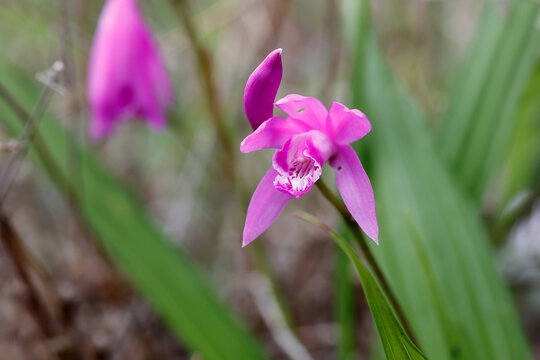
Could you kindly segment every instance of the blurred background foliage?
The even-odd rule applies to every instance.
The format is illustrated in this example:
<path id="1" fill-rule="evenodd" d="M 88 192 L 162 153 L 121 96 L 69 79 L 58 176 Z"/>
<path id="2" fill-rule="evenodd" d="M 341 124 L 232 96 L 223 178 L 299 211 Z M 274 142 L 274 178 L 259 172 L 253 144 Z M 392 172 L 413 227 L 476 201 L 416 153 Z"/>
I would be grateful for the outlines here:
<path id="1" fill-rule="evenodd" d="M 102 1 L 66 0 L 0 0 L 0 139 L 4 153 L 0 155 L 0 179 L 4 179 L 10 156 L 9 139 L 18 139 L 44 88 L 38 77 L 58 59 L 65 66 L 33 141 L 29 159 L 22 162 L 1 209 L 2 217 L 20 236 L 19 262 L 28 270 L 37 305 L 4 243 L 0 251 L 0 351 L 6 358 L 163 359 L 340 359 L 385 357 L 362 290 L 345 258 L 327 234 L 292 217 L 295 209 L 307 210 L 335 228 L 342 227 L 331 206 L 315 191 L 293 203 L 260 240 L 245 249 L 239 248 L 247 198 L 269 165 L 271 152 L 241 155 L 235 146 L 251 131 L 243 113 L 242 96 L 247 76 L 271 49 L 283 47 L 284 79 L 277 97 L 291 92 L 321 98 L 328 107 L 333 99 L 365 111 L 374 129 L 356 148 L 374 186 L 381 229 L 380 246 L 371 245 L 404 309 L 418 345 L 429 359 L 524 359 L 540 357 L 540 211 L 536 203 L 540 193 L 540 58 L 539 3 L 525 0 L 487 1 L 474 0 L 430 1 L 284 0 L 140 1 L 147 20 L 156 35 L 176 88 L 177 102 L 169 117 L 170 129 L 163 133 L 151 133 L 142 122 L 125 124 L 112 139 L 92 145 L 86 139 L 88 111 L 84 98 L 86 61 Z M 211 118 L 217 115 L 234 147 L 234 163 L 226 156 Z M 205 88 L 201 68 L 200 51 L 209 56 L 213 88 Z M 209 102 L 209 91 L 217 93 L 217 103 Z"/>

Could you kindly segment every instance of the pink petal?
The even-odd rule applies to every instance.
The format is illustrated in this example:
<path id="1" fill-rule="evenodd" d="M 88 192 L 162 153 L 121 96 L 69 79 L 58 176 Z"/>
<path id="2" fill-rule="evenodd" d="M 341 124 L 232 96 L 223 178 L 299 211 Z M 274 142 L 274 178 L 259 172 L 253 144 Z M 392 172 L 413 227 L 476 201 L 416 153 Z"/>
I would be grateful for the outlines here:
<path id="1" fill-rule="evenodd" d="M 338 189 L 344 201 L 347 208 L 364 232 L 373 240 L 378 244 L 378 228 L 374 195 L 372 187 L 368 177 L 363 168 L 354 149 L 349 144 L 338 148 L 336 155 L 330 161 L 330 165 L 336 169 L 336 181 Z"/>
<path id="2" fill-rule="evenodd" d="M 103 8 L 95 35 L 89 61 L 87 94 L 93 121 L 108 123 L 90 124 L 91 138 L 98 139 L 113 132 L 117 123 L 137 117 L 145 119 L 152 127 L 161 129 L 165 127 L 164 107 L 172 103 L 173 93 L 167 72 L 159 53 L 150 30 L 145 23 L 136 0 L 107 0 Z"/>
<path id="3" fill-rule="evenodd" d="M 322 103 L 315 98 L 302 96 L 295 94 L 290 94 L 274 103 L 278 107 L 290 117 L 302 122 L 311 128 L 326 131 L 325 124 L 328 112 Z"/>
<path id="4" fill-rule="evenodd" d="M 243 246 L 246 246 L 260 235 L 274 222 L 291 198 L 290 196 L 277 190 L 273 185 L 274 179 L 278 173 L 272 168 L 270 168 L 260 182 L 252 197 L 248 209 L 243 234 Z"/>
<path id="5" fill-rule="evenodd" d="M 263 122 L 272 117 L 273 113 L 273 103 L 281 81 L 282 75 L 282 64 L 281 57 L 282 49 L 276 49 L 269 54 L 265 59 L 254 71 L 249 78 L 246 85 L 244 95 L 244 104 L 246 115 L 254 130 L 258 128 Z"/>
<path id="6" fill-rule="evenodd" d="M 92 116 L 89 127 L 89 136 L 92 141 L 97 141 L 102 139 L 113 132 L 114 132 L 116 124 L 98 113 L 99 112 L 95 112 Z"/>
<path id="7" fill-rule="evenodd" d="M 166 129 L 166 124 L 167 124 L 164 110 L 156 104 L 154 107 L 149 107 L 147 111 L 141 115 L 146 119 L 152 130 L 157 131 L 162 131 Z"/>
<path id="8" fill-rule="evenodd" d="M 356 109 L 350 110 L 344 105 L 335 101 L 331 107 L 328 116 L 327 129 L 336 143 L 347 144 L 359 140 L 371 131 L 371 125 L 368 119 L 363 113 Z"/>
<path id="9" fill-rule="evenodd" d="M 290 118 L 284 118 L 277 116 L 269 119 L 264 122 L 250 135 L 245 138 L 241 143 L 240 150 L 244 153 L 260 150 L 266 148 L 282 148 L 285 142 L 293 136 L 300 133 L 310 130 L 302 123 Z"/>

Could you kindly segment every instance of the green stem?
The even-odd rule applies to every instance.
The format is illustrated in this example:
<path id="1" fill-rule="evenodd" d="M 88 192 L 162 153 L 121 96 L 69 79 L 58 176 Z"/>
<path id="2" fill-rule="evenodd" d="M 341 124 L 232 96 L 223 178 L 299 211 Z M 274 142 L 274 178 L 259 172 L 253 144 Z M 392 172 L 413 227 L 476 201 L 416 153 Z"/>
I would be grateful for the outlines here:
<path id="1" fill-rule="evenodd" d="M 217 131 L 218 137 L 227 158 L 224 168 L 229 173 L 228 175 L 233 176 L 231 170 L 235 168 L 234 163 L 234 158 L 235 150 L 228 133 L 223 117 L 218 97 L 217 87 L 213 70 L 211 54 L 201 41 L 194 24 L 187 0 L 174 0 L 175 7 L 180 20 L 181 24 L 193 47 L 198 65 L 201 84 L 205 93 L 210 113 L 210 117 Z"/>
<path id="2" fill-rule="evenodd" d="M 235 148 L 231 142 L 224 120 L 222 110 L 218 99 L 217 88 L 212 63 L 211 53 L 204 45 L 201 41 L 194 23 L 187 0 L 173 0 L 174 5 L 184 30 L 191 42 L 195 53 L 199 69 L 200 79 L 203 89 L 205 93 L 212 121 L 216 129 L 219 141 L 224 152 L 227 160 L 224 164 L 224 168 L 225 174 L 233 184 L 240 185 L 242 180 L 236 176 L 234 171 L 235 167 Z M 266 253 L 263 247 L 259 244 L 251 244 L 251 255 L 258 272 L 267 278 L 271 286 L 271 290 L 288 329 L 293 336 L 297 336 L 291 313 L 286 304 L 285 298 L 279 288 L 278 283 L 269 265 Z M 241 189 L 237 193 L 244 204 L 245 195 Z"/>
<path id="3" fill-rule="evenodd" d="M 333 205 L 340 214 L 343 220 L 350 230 L 353 235 L 356 242 L 361 249 L 366 260 L 371 268 L 389 300 L 404 328 L 413 342 L 417 345 L 412 330 L 402 308 L 399 303 L 396 296 L 382 270 L 371 251 L 363 234 L 357 223 L 341 201 L 330 189 L 322 179 L 319 179 L 316 183 L 323 196 Z"/>

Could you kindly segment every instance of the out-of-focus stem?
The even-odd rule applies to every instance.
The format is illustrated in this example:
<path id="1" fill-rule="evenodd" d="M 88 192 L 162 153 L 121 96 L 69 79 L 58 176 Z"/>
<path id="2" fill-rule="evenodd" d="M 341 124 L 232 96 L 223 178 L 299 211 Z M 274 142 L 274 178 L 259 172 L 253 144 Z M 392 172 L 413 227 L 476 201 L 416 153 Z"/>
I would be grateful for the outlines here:
<path id="1" fill-rule="evenodd" d="M 20 117 L 22 122 L 26 121 L 25 128 L 17 147 L 9 159 L 0 179 L 0 240 L 8 256 L 12 262 L 16 273 L 26 287 L 28 296 L 28 309 L 45 339 L 53 337 L 56 332 L 54 328 L 52 319 L 49 315 L 45 305 L 42 301 L 27 269 L 28 261 L 28 254 L 20 237 L 6 215 L 3 209 L 3 203 L 10 187 L 11 181 L 15 174 L 18 165 L 27 152 L 30 142 L 33 138 L 36 132 L 39 120 L 44 112 L 50 98 L 51 93 L 49 88 L 45 87 L 42 92 L 35 109 L 31 116 L 22 108 L 5 88 L 0 83 L 0 95 L 12 108 L 16 114 Z M 54 358 L 54 354 L 48 353 L 50 357 Z"/>
<path id="2" fill-rule="evenodd" d="M 61 78 L 65 92 L 64 98 L 65 106 L 65 116 L 67 120 L 73 118 L 74 126 L 74 133 L 66 132 L 67 139 L 66 143 L 69 147 L 67 163 L 69 168 L 68 173 L 70 178 L 74 184 L 78 184 L 78 196 L 82 197 L 81 193 L 84 189 L 82 171 L 82 155 L 80 146 L 77 143 L 83 144 L 85 139 L 85 115 L 81 108 L 84 101 L 82 95 L 77 87 L 78 76 L 77 69 L 78 68 L 75 43 L 75 32 L 71 24 L 80 24 L 84 16 L 75 16 L 75 7 L 84 11 L 82 2 L 86 4 L 86 1 L 60 0 L 61 14 L 59 24 L 59 33 L 61 48 L 61 56 L 64 67 Z M 70 198 L 70 206 L 74 207 L 74 200 Z M 75 135 L 75 141 L 69 139 Z"/>
<path id="3" fill-rule="evenodd" d="M 267 277 L 278 306 L 282 314 L 286 324 L 289 329 L 296 336 L 297 336 L 291 314 L 280 291 L 278 284 L 273 274 L 264 249 L 262 243 L 263 242 L 253 242 L 249 247 L 251 251 L 252 257 L 258 270 L 263 273 Z"/>
<path id="4" fill-rule="evenodd" d="M 25 285 L 28 293 L 28 307 L 30 312 L 35 320 L 36 324 L 45 338 L 50 338 L 54 333 L 49 316 L 39 297 L 38 292 L 32 281 L 29 273 L 26 267 L 26 258 L 25 251 L 22 245 L 22 241 L 0 206 L 0 236 L 3 247 L 11 260 L 18 276 Z"/>
<path id="5" fill-rule="evenodd" d="M 75 198 L 75 192 L 70 183 L 63 174 L 60 168 L 56 164 L 45 142 L 39 133 L 34 133 L 32 141 L 32 145 L 36 150 L 45 169 L 59 186 L 60 189 L 67 192 L 67 195 L 71 198 Z M 5 86 L 0 82 L 0 98 L 10 107 L 21 123 L 25 123 L 28 119 L 31 116 Z"/>
<path id="6" fill-rule="evenodd" d="M 280 312 L 288 331 L 288 335 L 293 338 L 291 341 L 299 346 L 303 346 L 299 339 L 293 319 L 293 318 L 284 296 L 268 261 L 268 257 L 263 245 L 262 236 L 258 241 L 252 242 L 248 247 L 251 257 L 258 272 L 262 274 L 267 280 L 270 286 L 271 291 L 278 309 Z M 248 204 L 249 195 L 242 189 L 239 190 L 239 195 L 242 204 Z M 304 349 L 303 353 L 308 354 L 307 350 Z M 287 348 L 283 350 L 287 352 Z"/>
<path id="7" fill-rule="evenodd" d="M 322 87 L 320 91 L 322 99 L 326 102 L 330 100 L 329 96 L 331 91 L 335 88 L 335 84 L 339 70 L 342 51 L 342 38 L 340 16 L 338 9 L 339 5 L 338 0 L 329 0 L 328 5 L 327 14 L 328 18 L 327 23 L 328 21 L 327 29 L 324 30 L 333 40 L 331 46 L 330 52 L 329 65 L 327 66 L 328 70 L 323 82 Z"/>
<path id="8" fill-rule="evenodd" d="M 337 360 L 351 360 L 354 356 L 356 345 L 355 337 L 356 333 L 355 321 L 356 309 L 355 305 L 354 286 L 349 270 L 349 260 L 347 254 L 340 249 L 339 246 L 335 246 L 335 270 L 334 274 L 335 290 L 336 294 L 335 299 L 335 314 L 339 328 L 339 339 L 337 349 Z"/>
<path id="9" fill-rule="evenodd" d="M 232 144 L 225 124 L 221 107 L 219 102 L 210 52 L 206 49 L 199 36 L 192 20 L 187 0 L 173 0 L 178 15 L 185 32 L 193 45 L 200 72 L 200 78 L 206 97 L 212 120 L 216 129 L 219 140 L 224 151 L 228 162 L 225 165 L 226 175 L 230 178 L 232 182 L 239 182 L 242 180 L 237 178 L 234 171 L 235 167 L 235 150 Z M 252 244 L 252 249 L 251 254 L 257 270 L 266 277 L 270 284 L 271 289 L 279 309 L 292 336 L 296 336 L 295 328 L 289 311 L 274 275 L 271 270 L 264 249 L 260 244 Z M 240 189 L 240 198 L 244 198 L 242 192 Z"/>
<path id="10" fill-rule="evenodd" d="M 289 310 L 268 262 L 262 243 L 261 241 L 250 244 L 251 254 L 259 273 L 262 278 L 259 282 L 265 280 L 270 295 L 267 300 L 261 301 L 260 295 L 255 297 L 262 316 L 266 321 L 277 343 L 291 359 L 308 360 L 313 359 L 300 340 L 297 333 Z M 271 315 L 274 311 L 274 316 Z"/>
<path id="11" fill-rule="evenodd" d="M 196 28 L 192 20 L 192 15 L 189 9 L 189 5 L 187 0 L 174 0 L 175 7 L 181 23 L 186 34 L 192 43 L 195 53 L 199 69 L 200 78 L 208 105 L 211 117 L 217 132 L 219 140 L 222 146 L 228 162 L 224 168 L 232 174 L 231 169 L 235 169 L 234 154 L 234 148 L 231 141 L 225 124 L 221 107 L 219 102 L 211 56 L 209 52 L 201 41 Z"/>
<path id="12" fill-rule="evenodd" d="M 31 254 L 25 247 L 24 243 L 9 220 L 3 209 L 3 201 L 9 189 L 9 185 L 16 169 L 16 165 L 22 160 L 29 150 L 30 144 L 34 147 L 45 169 L 58 185 L 61 190 L 65 191 L 71 206 L 77 201 L 76 193 L 71 183 L 66 179 L 61 170 L 56 164 L 45 143 L 38 132 L 38 123 L 46 108 L 52 94 L 51 88 L 46 85 L 31 116 L 12 94 L 0 82 L 0 97 L 11 109 L 24 126 L 24 130 L 15 153 L 10 158 L 0 181 L 0 239 L 9 257 L 13 263 L 17 274 L 25 285 L 28 291 L 29 301 L 29 310 L 45 339 L 57 337 L 63 331 L 61 321 L 50 316 L 45 305 L 31 279 L 30 274 L 27 268 L 32 262 Z M 80 358 L 79 348 L 70 344 L 58 354 L 53 353 L 48 349 L 48 357 L 52 359 L 65 359 Z M 55 298 L 59 298 L 56 290 L 45 272 L 41 271 L 41 280 L 49 283 L 49 290 L 55 294 Z"/>
<path id="13" fill-rule="evenodd" d="M 28 119 L 25 125 L 25 128 L 16 148 L 8 160 L 8 162 L 0 177 L 0 203 L 3 203 L 8 192 L 12 181 L 16 174 L 18 166 L 28 150 L 29 144 L 35 134 L 38 124 L 50 98 L 51 92 L 50 88 L 46 87 L 45 86 L 39 98 L 38 103 L 32 115 Z"/>
<path id="14" fill-rule="evenodd" d="M 294 0 L 276 0 L 278 1 L 268 2 L 269 7 L 268 12 L 272 15 L 270 16 L 271 26 L 272 30 L 264 41 L 261 42 L 262 46 L 259 47 L 257 52 L 262 56 L 267 54 L 270 48 L 276 43 L 279 38 L 281 29 L 287 18 L 287 15 Z"/>
<path id="15" fill-rule="evenodd" d="M 395 294 L 378 263 L 373 255 L 361 230 L 352 216 L 345 206 L 330 189 L 322 179 L 319 179 L 316 183 L 323 196 L 337 209 L 344 221 L 354 236 L 356 242 L 360 247 L 367 262 L 373 271 L 394 309 L 405 330 L 408 334 L 411 340 L 416 344 L 413 332 Z"/>

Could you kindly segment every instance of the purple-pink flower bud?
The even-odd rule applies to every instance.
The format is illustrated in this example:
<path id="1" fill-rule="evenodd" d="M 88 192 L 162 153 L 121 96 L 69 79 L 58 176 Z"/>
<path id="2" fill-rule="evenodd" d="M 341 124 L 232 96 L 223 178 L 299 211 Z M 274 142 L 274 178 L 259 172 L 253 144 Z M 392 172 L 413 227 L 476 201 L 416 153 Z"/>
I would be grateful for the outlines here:
<path id="1" fill-rule="evenodd" d="M 145 119 L 154 130 L 164 129 L 166 125 L 165 110 L 173 101 L 173 90 L 165 67 L 149 28 L 145 24 L 136 0 L 107 0 L 101 14 L 90 55 L 87 84 L 87 95 L 91 113 L 90 130 L 90 137 L 96 141 L 114 132 L 118 123 L 135 118 Z"/>
<path id="2" fill-rule="evenodd" d="M 270 53 L 262 63 L 257 67 L 249 78 L 246 85 L 244 95 L 244 103 L 246 115 L 254 130 L 258 128 L 262 123 L 272 117 L 274 102 L 282 77 L 282 64 L 281 57 L 282 49 L 276 49 Z"/>

